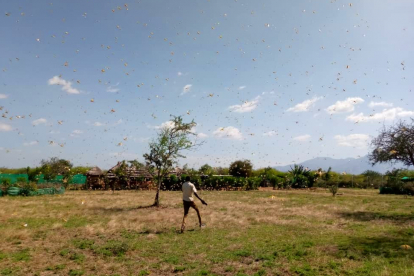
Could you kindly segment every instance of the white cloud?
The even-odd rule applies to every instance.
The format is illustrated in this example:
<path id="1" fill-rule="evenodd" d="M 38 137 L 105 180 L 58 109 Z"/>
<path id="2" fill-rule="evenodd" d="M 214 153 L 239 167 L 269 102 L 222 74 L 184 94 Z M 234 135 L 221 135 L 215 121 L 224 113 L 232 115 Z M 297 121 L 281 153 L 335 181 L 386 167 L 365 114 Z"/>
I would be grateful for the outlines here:
<path id="1" fill-rule="evenodd" d="M 44 118 L 42 118 L 32 121 L 32 125 L 46 124 L 47 122 L 48 121 Z"/>
<path id="2" fill-rule="evenodd" d="M 234 112 L 241 113 L 252 111 L 257 108 L 258 103 L 260 99 L 260 96 L 257 96 L 257 97 L 250 101 L 246 101 L 241 105 L 233 105 L 228 107 L 229 110 Z"/>
<path id="3" fill-rule="evenodd" d="M 333 105 L 329 106 L 326 110 L 329 114 L 342 113 L 351 112 L 355 110 L 355 105 L 363 102 L 365 101 L 361 98 L 357 97 L 353 97 L 351 98 L 347 98 L 346 100 L 342 101 L 338 101 Z"/>
<path id="4" fill-rule="evenodd" d="M 167 121 L 158 126 L 153 126 L 152 128 L 158 129 L 169 128 L 173 128 L 175 124 L 174 123 L 173 121 Z"/>
<path id="5" fill-rule="evenodd" d="M 311 138 L 311 135 L 307 134 L 305 135 L 297 136 L 293 138 L 293 140 L 302 142 L 307 141 Z"/>
<path id="6" fill-rule="evenodd" d="M 167 121 L 165 122 L 160 125 L 156 126 L 152 126 L 148 124 L 147 126 L 148 128 L 159 129 L 169 128 L 170 129 L 174 127 L 175 125 L 173 121 Z M 191 133 L 196 134 L 196 128 L 195 126 L 190 129 L 190 131 Z"/>
<path id="7" fill-rule="evenodd" d="M 286 111 L 291 112 L 304 112 L 309 111 L 309 108 L 313 106 L 317 101 L 321 99 L 321 97 L 314 97 L 314 98 L 307 100 L 303 101 L 303 102 L 298 104 L 293 107 L 290 108 Z"/>
<path id="8" fill-rule="evenodd" d="M 363 134 L 353 134 L 346 136 L 340 135 L 336 135 L 334 138 L 339 146 L 353 147 L 362 149 L 367 148 L 370 139 L 369 135 Z"/>
<path id="9" fill-rule="evenodd" d="M 362 122 L 366 122 L 379 121 L 384 120 L 389 121 L 393 120 L 397 118 L 414 116 L 414 111 L 409 111 L 402 109 L 404 108 L 396 107 L 398 108 L 386 109 L 385 109 L 381 112 L 372 114 L 368 116 L 366 116 L 362 113 L 357 114 L 353 114 L 347 117 L 346 119 L 347 121 Z"/>
<path id="10" fill-rule="evenodd" d="M 106 91 L 110 93 L 115 93 L 120 91 L 120 89 L 113 86 L 108 86 Z"/>
<path id="11" fill-rule="evenodd" d="M 69 135 L 72 137 L 78 137 L 84 132 L 81 130 L 73 130 L 71 134 Z"/>
<path id="12" fill-rule="evenodd" d="M 225 138 L 237 140 L 242 140 L 243 138 L 242 134 L 239 129 L 238 129 L 234 127 L 231 126 L 227 127 L 223 127 L 219 128 L 213 132 L 213 135 L 218 138 Z"/>
<path id="13" fill-rule="evenodd" d="M 33 146 L 38 144 L 38 141 L 30 141 L 32 142 L 26 142 L 22 144 L 25 146 Z"/>
<path id="14" fill-rule="evenodd" d="M 102 126 L 106 125 L 100 122 L 94 122 L 93 125 L 98 127 Z"/>
<path id="15" fill-rule="evenodd" d="M 277 135 L 277 132 L 275 131 L 271 131 L 263 133 L 263 136 L 266 136 L 271 137 Z"/>
<path id="16" fill-rule="evenodd" d="M 369 104 L 369 107 L 373 108 L 376 107 L 392 107 L 393 105 L 392 103 L 380 102 L 375 102 L 371 101 Z"/>
<path id="17" fill-rule="evenodd" d="M 204 133 L 198 133 L 197 136 L 197 138 L 203 139 L 208 137 L 208 135 Z"/>
<path id="18" fill-rule="evenodd" d="M 54 76 L 54 77 L 48 80 L 48 84 L 51 85 L 60 85 L 62 86 L 62 90 L 70 94 L 80 94 L 80 91 L 77 89 L 72 87 L 72 83 L 69 81 L 67 81 L 58 76 Z"/>
<path id="19" fill-rule="evenodd" d="M 192 84 L 188 84 L 183 87 L 183 91 L 182 91 L 181 95 L 183 95 L 191 91 Z"/>
<path id="20" fill-rule="evenodd" d="M 182 76 L 184 74 L 182 72 L 178 72 L 177 74 L 178 76 Z"/>
<path id="21" fill-rule="evenodd" d="M 8 95 L 4 94 L 0 94 L 0 99 L 4 99 L 8 98 Z"/>
<path id="22" fill-rule="evenodd" d="M 124 120 L 120 119 L 114 123 L 114 126 L 119 125 L 123 123 L 123 121 Z"/>
<path id="23" fill-rule="evenodd" d="M 7 131 L 11 131 L 12 129 L 12 127 L 10 125 L 6 124 L 0 122 L 0 131 L 7 132 Z"/>
<path id="24" fill-rule="evenodd" d="M 246 88 L 246 86 L 240 86 L 239 85 L 238 90 L 242 90 Z"/>

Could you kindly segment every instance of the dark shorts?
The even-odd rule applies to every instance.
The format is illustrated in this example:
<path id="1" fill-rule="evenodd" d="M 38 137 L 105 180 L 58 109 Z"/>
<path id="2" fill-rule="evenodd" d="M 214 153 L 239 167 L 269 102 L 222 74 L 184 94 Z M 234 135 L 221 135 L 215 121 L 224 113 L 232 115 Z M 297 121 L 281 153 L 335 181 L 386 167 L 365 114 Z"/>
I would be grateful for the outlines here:
<path id="1" fill-rule="evenodd" d="M 184 213 L 185 215 L 188 214 L 190 207 L 191 207 L 197 211 L 198 211 L 198 208 L 196 204 L 194 203 L 196 202 L 191 201 L 187 201 L 183 200 L 184 209 Z"/>

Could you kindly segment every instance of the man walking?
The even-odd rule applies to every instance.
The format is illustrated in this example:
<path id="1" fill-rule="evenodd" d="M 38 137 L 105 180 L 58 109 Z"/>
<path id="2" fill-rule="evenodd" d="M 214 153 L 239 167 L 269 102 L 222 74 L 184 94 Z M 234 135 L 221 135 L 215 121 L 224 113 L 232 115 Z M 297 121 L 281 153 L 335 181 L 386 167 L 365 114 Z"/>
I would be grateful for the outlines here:
<path id="1" fill-rule="evenodd" d="M 193 183 L 190 182 L 190 178 L 188 175 L 185 180 L 187 181 L 183 183 L 182 187 L 183 195 L 184 215 L 181 229 L 181 233 L 183 233 L 185 229 L 185 223 L 190 207 L 192 207 L 197 213 L 199 221 L 199 224 L 200 228 L 204 226 L 202 223 L 201 218 L 200 212 L 197 206 L 194 201 L 193 197 L 193 193 L 202 203 L 202 204 L 207 205 L 207 203 L 202 199 L 198 196 L 197 191 Z"/>

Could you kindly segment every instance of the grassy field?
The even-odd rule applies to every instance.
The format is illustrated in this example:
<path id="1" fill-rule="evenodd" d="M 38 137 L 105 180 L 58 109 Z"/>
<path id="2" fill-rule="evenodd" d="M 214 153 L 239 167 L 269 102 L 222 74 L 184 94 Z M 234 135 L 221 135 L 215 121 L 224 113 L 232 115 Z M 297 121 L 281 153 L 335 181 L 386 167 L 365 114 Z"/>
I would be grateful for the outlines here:
<path id="1" fill-rule="evenodd" d="M 412 197 L 381 195 L 375 190 L 357 190 L 341 189 L 335 199 L 326 190 L 310 191 L 293 191 L 201 192 L 202 197 L 208 202 L 209 206 L 200 206 L 206 228 L 199 230 L 195 212 L 191 209 L 187 224 L 187 231 L 183 234 L 179 233 L 183 210 L 180 192 L 162 192 L 161 197 L 162 208 L 144 208 L 153 202 L 154 191 L 121 191 L 113 193 L 108 191 L 69 191 L 64 196 L 16 197 L 0 197 L 0 275 L 328 275 L 414 275 L 414 250 L 404 250 L 399 247 L 406 244 L 414 247 L 414 202 Z"/>

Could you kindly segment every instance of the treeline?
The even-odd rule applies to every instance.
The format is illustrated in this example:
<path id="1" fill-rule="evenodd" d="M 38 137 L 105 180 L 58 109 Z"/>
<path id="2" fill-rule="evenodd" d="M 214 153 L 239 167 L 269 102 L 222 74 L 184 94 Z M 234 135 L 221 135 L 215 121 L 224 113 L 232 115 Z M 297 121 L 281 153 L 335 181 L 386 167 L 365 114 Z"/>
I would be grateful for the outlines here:
<path id="1" fill-rule="evenodd" d="M 191 181 L 198 189 L 207 190 L 225 190 L 229 191 L 244 190 L 257 190 L 260 186 L 263 180 L 259 177 L 248 177 L 220 176 L 208 176 L 192 175 L 190 177 Z M 161 187 L 162 190 L 167 190 L 174 191 L 181 190 L 182 183 L 184 182 L 187 175 L 183 175 L 179 176 L 172 175 L 168 177 L 163 179 Z"/>
<path id="2" fill-rule="evenodd" d="M 207 164 L 203 165 L 199 169 L 189 168 L 186 164 L 183 168 L 185 173 L 180 176 L 172 175 L 163 179 L 162 184 L 162 190 L 179 190 L 187 175 L 191 177 L 191 181 L 200 189 L 213 190 L 253 190 L 259 187 L 272 187 L 276 189 L 304 188 L 319 187 L 327 188 L 335 186 L 341 188 L 372 188 L 377 189 L 383 186 L 382 193 L 393 193 L 414 194 L 413 182 L 406 183 L 401 180 L 403 177 L 414 178 L 414 171 L 404 170 L 393 170 L 383 174 L 370 170 L 358 175 L 333 172 L 331 168 L 314 170 L 312 171 L 299 165 L 295 165 L 287 172 L 278 171 L 271 167 L 256 169 L 254 171 L 252 162 L 248 160 L 237 160 L 228 167 L 213 167 Z M 22 168 L 16 169 L 0 168 L 0 174 L 28 174 L 28 182 L 36 182 L 39 175 L 43 175 L 46 182 L 53 180 L 58 176 L 62 179 L 62 183 L 69 183 L 74 176 L 80 174 L 85 174 L 92 168 L 88 167 L 74 167 L 72 163 L 66 160 L 55 158 L 48 160 L 42 160 L 39 167 L 33 168 Z M 139 163 L 140 167 L 146 165 Z"/>
<path id="3" fill-rule="evenodd" d="M 273 187 L 277 189 L 321 187 L 326 188 L 336 184 L 340 188 L 372 188 L 377 189 L 381 187 L 389 186 L 393 183 L 401 186 L 400 178 L 405 177 L 414 177 L 414 171 L 406 170 L 393 170 L 382 174 L 372 170 L 368 170 L 361 174 L 356 175 L 350 174 L 333 172 L 330 168 L 314 170 L 310 170 L 299 165 L 295 165 L 287 172 L 282 172 L 270 167 L 258 169 L 254 170 L 250 160 L 239 160 L 231 164 L 229 168 L 216 168 L 212 167 L 207 164 L 201 166 L 199 170 L 191 169 L 186 170 L 190 176 L 198 176 L 202 175 L 211 177 L 215 175 L 230 175 L 236 177 L 252 177 L 260 180 L 259 186 L 264 187 Z"/>
<path id="4" fill-rule="evenodd" d="M 34 181 L 37 175 L 44 174 L 45 172 L 47 180 L 48 179 L 52 179 L 58 175 L 60 174 L 59 170 L 58 169 L 56 173 L 53 172 L 49 169 L 42 166 L 38 167 L 13 168 L 10 168 L 0 167 L 0 174 L 27 174 L 29 178 L 30 181 Z M 70 167 L 71 174 L 75 175 L 78 174 L 85 174 L 93 167 L 76 166 L 78 167 Z"/>

